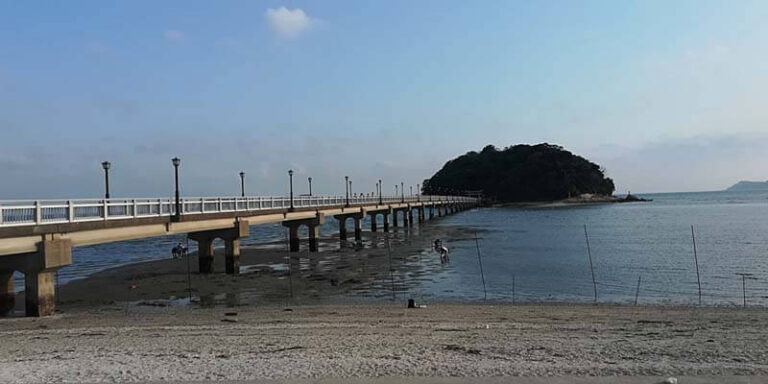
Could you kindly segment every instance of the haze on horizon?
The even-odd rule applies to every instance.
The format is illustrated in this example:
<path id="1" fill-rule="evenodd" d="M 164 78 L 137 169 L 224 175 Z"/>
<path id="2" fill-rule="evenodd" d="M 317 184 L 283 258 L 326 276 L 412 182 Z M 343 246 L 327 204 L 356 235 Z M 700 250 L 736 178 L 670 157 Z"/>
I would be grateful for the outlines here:
<path id="1" fill-rule="evenodd" d="M 721 190 L 740 180 L 768 180 L 768 50 L 768 1 L 599 1 L 559 2 L 498 0 L 478 3 L 462 1 L 266 1 L 262 2 L 144 1 L 2 2 L 0 14 L 0 199 L 99 197 L 103 193 L 101 161 L 110 160 L 112 196 L 171 196 L 173 156 L 181 157 L 183 195 L 237 195 L 239 171 L 244 170 L 249 194 L 281 194 L 287 191 L 287 169 L 295 169 L 297 194 L 306 192 L 306 176 L 313 176 L 313 193 L 343 193 L 343 175 L 350 175 L 356 192 L 373 192 L 376 179 L 383 178 L 385 194 L 401 181 L 412 186 L 435 173 L 448 159 L 483 147 L 545 142 L 558 144 L 605 167 L 620 191 L 647 192 Z"/>

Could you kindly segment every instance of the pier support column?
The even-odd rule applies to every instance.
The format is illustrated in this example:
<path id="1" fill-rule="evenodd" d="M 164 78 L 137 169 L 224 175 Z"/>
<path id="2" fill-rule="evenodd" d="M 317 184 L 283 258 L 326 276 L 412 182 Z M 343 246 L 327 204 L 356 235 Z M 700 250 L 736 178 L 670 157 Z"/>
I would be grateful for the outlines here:
<path id="1" fill-rule="evenodd" d="M 309 248 L 310 252 L 318 252 L 319 248 L 318 246 L 319 230 L 319 225 L 310 225 L 308 226 L 309 238 Z"/>
<path id="2" fill-rule="evenodd" d="M 300 240 L 298 235 L 299 227 L 305 224 L 308 228 L 309 236 L 309 246 L 311 252 L 317 252 L 318 248 L 319 226 L 325 224 L 325 216 L 323 213 L 317 212 L 315 217 L 309 218 L 290 220 L 283 221 L 282 225 L 289 228 L 289 244 L 290 252 L 299 252 L 300 248 Z"/>
<path id="3" fill-rule="evenodd" d="M 289 226 L 289 252 L 299 252 L 300 248 L 300 241 L 298 233 L 299 229 L 299 225 Z"/>
<path id="4" fill-rule="evenodd" d="M 15 297 L 13 277 L 13 270 L 0 269 L 0 317 L 13 311 L 15 303 Z"/>
<path id="5" fill-rule="evenodd" d="M 346 216 L 344 217 L 339 219 L 339 236 L 341 241 L 343 241 L 347 240 L 347 233 L 346 224 L 347 218 Z"/>
<path id="6" fill-rule="evenodd" d="M 389 232 L 389 220 L 391 213 L 391 212 L 387 213 L 382 214 L 383 220 L 383 231 L 385 232 Z"/>
<path id="7" fill-rule="evenodd" d="M 393 210 L 391 215 L 392 217 L 391 223 L 394 228 L 397 228 L 399 219 L 398 216 L 398 212 L 397 210 Z"/>
<path id="8" fill-rule="evenodd" d="M 25 273 L 25 312 L 27 316 L 49 316 L 54 314 L 55 308 L 55 274 L 58 269 L 71 264 L 72 260 L 71 253 L 72 246 L 70 240 L 57 238 L 47 238 L 40 243 L 38 252 L 24 259 L 24 268 L 17 268 Z"/>
<path id="9" fill-rule="evenodd" d="M 429 218 L 431 221 L 434 217 L 434 206 L 430 206 L 429 209 Z"/>
<path id="10" fill-rule="evenodd" d="M 213 262 L 214 260 L 214 239 L 221 238 L 225 244 L 225 273 L 235 275 L 239 274 L 240 260 L 240 251 L 239 238 L 249 236 L 249 225 L 247 221 L 239 220 L 235 222 L 233 228 L 196 232 L 191 233 L 187 236 L 198 243 L 198 255 L 199 273 L 204 274 L 209 274 L 214 272 Z"/>
<path id="11" fill-rule="evenodd" d="M 403 225 L 404 227 L 408 227 L 410 225 L 409 216 L 409 215 L 407 211 L 403 210 Z"/>
<path id="12" fill-rule="evenodd" d="M 355 241 L 360 242 L 362 241 L 362 224 L 363 218 L 361 217 L 359 218 L 353 218 L 354 222 L 354 231 Z"/>
<path id="13" fill-rule="evenodd" d="M 424 206 L 421 206 L 417 208 L 418 216 L 418 221 L 420 224 L 425 222 L 425 217 Z"/>
<path id="14" fill-rule="evenodd" d="M 443 210 L 444 210 L 443 206 L 437 206 L 437 213 L 438 217 L 443 217 Z"/>
<path id="15" fill-rule="evenodd" d="M 408 207 L 407 216 L 406 214 L 407 220 L 406 225 L 409 226 L 413 226 L 414 222 L 413 209 L 414 208 L 409 205 Z"/>
<path id="16" fill-rule="evenodd" d="M 44 270 L 42 271 L 32 271 L 25 273 L 25 311 L 27 316 L 49 316 L 54 314 L 55 308 L 55 270 Z"/>
<path id="17" fill-rule="evenodd" d="M 376 232 L 377 230 L 377 214 L 372 214 L 370 215 L 371 219 L 371 232 Z"/>
<path id="18" fill-rule="evenodd" d="M 213 264 L 214 250 L 213 245 L 214 237 L 205 237 L 203 238 L 197 238 L 198 248 L 199 273 L 206 274 L 213 273 Z"/>
<path id="19" fill-rule="evenodd" d="M 347 239 L 346 221 L 351 218 L 354 222 L 355 240 L 360 241 L 361 240 L 362 222 L 366 215 L 366 211 L 362 208 L 357 212 L 339 214 L 334 216 L 339 221 L 340 229 L 340 237 L 342 241 Z M 376 217 L 374 213 L 372 216 L 371 214 L 372 227 L 372 231 L 375 231 L 376 227 L 375 226 Z"/>
<path id="20" fill-rule="evenodd" d="M 225 270 L 226 274 L 239 275 L 240 269 L 240 249 L 239 238 L 237 239 L 225 239 Z"/>

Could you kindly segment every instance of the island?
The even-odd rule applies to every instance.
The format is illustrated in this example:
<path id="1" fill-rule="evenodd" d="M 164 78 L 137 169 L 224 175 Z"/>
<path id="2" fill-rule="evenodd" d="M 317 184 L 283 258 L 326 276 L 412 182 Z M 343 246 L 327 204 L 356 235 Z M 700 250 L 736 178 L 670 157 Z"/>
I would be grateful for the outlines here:
<path id="1" fill-rule="evenodd" d="M 546 143 L 533 145 L 522 144 L 499 149 L 492 145 L 488 145 L 479 152 L 472 151 L 449 161 L 430 178 L 424 181 L 421 193 L 434 195 L 456 193 L 479 195 L 495 203 L 530 203 L 551 202 L 574 203 L 595 203 L 645 201 L 641 198 L 630 194 L 625 197 L 613 197 L 615 189 L 613 180 L 607 176 L 604 168 L 557 145 Z"/>
<path id="2" fill-rule="evenodd" d="M 729 188 L 725 190 L 731 192 L 748 191 L 768 191 L 768 181 L 763 182 L 761 181 L 740 181 Z"/>

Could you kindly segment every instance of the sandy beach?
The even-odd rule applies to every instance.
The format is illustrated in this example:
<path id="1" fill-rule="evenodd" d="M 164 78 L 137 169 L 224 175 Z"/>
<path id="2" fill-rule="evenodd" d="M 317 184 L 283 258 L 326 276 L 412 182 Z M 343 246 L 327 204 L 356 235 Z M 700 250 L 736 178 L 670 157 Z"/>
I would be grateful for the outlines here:
<path id="1" fill-rule="evenodd" d="M 305 383 L 349 381 L 370 383 L 493 382 L 518 383 L 573 383 L 584 382 L 655 383 L 673 376 L 690 383 L 753 383 L 768 381 L 768 335 L 764 329 L 768 316 L 766 308 L 702 307 L 637 307 L 613 305 L 428 303 L 425 308 L 406 309 L 409 281 L 400 277 L 416 267 L 441 267 L 430 247 L 433 238 L 470 239 L 475 233 L 457 226 L 424 226 L 407 233 L 402 229 L 390 238 L 391 254 L 382 235 L 366 234 L 366 248 L 328 238 L 322 240 L 322 252 L 291 254 L 290 270 L 284 244 L 269 244 L 242 249 L 242 275 L 234 277 L 223 274 L 223 257 L 217 253 L 214 275 L 197 275 L 195 256 L 190 258 L 192 273 L 188 276 L 186 260 L 157 260 L 113 268 L 60 287 L 57 316 L 46 318 L 5 318 L 0 323 L 0 382 L 27 383 L 52 382 L 136 382 L 243 381 Z M 397 300 L 391 301 L 390 259 L 396 272 Z M 188 302 L 190 276 L 193 301 Z"/>
<path id="2" fill-rule="evenodd" d="M 188 307 L 142 307 L 141 311 L 77 310 L 50 318 L 4 319 L 0 333 L 0 382 L 133 382 L 286 379 L 324 379 L 371 377 L 410 377 L 417 383 L 424 377 L 483 377 L 514 376 L 551 378 L 572 382 L 568 379 L 605 377 L 609 380 L 583 382 L 655 382 L 669 376 L 699 376 L 700 382 L 766 382 L 768 342 L 764 328 L 768 315 L 765 309 L 564 305 L 488 305 L 446 304 L 408 310 L 403 303 L 388 304 L 214 308 Z"/>

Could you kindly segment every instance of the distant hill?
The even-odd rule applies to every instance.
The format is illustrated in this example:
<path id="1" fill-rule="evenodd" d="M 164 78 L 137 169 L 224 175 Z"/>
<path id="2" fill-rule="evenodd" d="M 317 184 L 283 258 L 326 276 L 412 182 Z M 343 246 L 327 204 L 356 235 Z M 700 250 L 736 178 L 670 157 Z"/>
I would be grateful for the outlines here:
<path id="1" fill-rule="evenodd" d="M 768 181 L 763 182 L 755 181 L 741 181 L 727 189 L 727 191 L 764 191 L 762 190 L 768 191 Z"/>
<path id="2" fill-rule="evenodd" d="M 516 145 L 500 150 L 489 144 L 480 153 L 472 151 L 447 162 L 435 175 L 424 181 L 423 194 L 446 194 L 455 191 L 475 191 L 482 190 L 484 195 L 500 202 L 528 202 L 560 200 L 584 194 L 611 195 L 615 189 L 613 181 L 605 176 L 605 172 L 600 166 L 570 152 L 559 146 L 545 143 L 536 145 Z"/>

